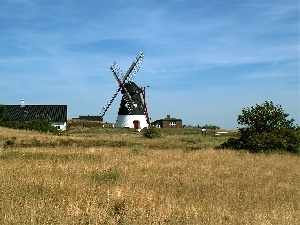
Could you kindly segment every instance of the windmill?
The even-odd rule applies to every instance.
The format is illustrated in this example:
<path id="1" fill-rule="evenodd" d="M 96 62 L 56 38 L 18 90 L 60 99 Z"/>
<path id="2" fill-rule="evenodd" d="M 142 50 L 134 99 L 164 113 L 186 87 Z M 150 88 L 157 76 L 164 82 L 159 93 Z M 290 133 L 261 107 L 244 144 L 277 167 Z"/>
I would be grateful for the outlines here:
<path id="1" fill-rule="evenodd" d="M 141 88 L 134 83 L 133 81 L 139 69 L 144 57 L 144 53 L 140 53 L 133 62 L 125 75 L 124 75 L 119 66 L 115 61 L 110 68 L 112 73 L 118 84 L 118 88 L 112 97 L 102 109 L 99 115 L 103 118 L 106 112 L 113 102 L 120 91 L 122 95 L 122 97 L 115 126 L 116 127 L 124 127 L 133 128 L 139 130 L 146 127 L 150 124 L 150 120 L 148 114 L 145 99 L 145 88 Z"/>

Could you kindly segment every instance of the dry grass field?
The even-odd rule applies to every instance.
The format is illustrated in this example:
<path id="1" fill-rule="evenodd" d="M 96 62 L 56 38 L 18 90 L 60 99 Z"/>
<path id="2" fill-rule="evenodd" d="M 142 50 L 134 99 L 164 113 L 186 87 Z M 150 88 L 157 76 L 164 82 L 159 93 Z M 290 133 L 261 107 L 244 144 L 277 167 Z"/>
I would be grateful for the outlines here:
<path id="1" fill-rule="evenodd" d="M 224 137 L 201 136 L 196 131 L 168 131 L 159 139 L 144 139 L 141 134 L 121 129 L 87 128 L 70 130 L 67 135 L 57 136 L 29 131 L 19 131 L 0 127 L 0 224 L 6 225 L 17 224 L 146 224 L 300 224 L 299 156 L 286 154 L 251 154 L 242 151 L 214 150 L 214 147 L 223 141 Z"/>

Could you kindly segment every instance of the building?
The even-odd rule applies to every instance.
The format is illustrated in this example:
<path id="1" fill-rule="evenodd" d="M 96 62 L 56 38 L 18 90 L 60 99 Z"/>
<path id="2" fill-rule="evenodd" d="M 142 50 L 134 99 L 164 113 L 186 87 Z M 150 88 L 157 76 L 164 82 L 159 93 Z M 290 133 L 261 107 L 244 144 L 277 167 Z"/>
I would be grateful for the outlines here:
<path id="1" fill-rule="evenodd" d="M 170 115 L 166 115 L 168 116 L 164 119 L 157 120 L 152 123 L 155 126 L 162 128 L 182 128 L 182 121 L 181 119 L 171 118 Z"/>
<path id="2" fill-rule="evenodd" d="M 4 105 L 6 108 L 11 121 L 22 121 L 28 119 L 33 119 L 40 116 L 48 116 L 51 120 L 51 125 L 55 127 L 60 130 L 66 130 L 67 122 L 67 105 L 25 105 L 24 100 L 21 100 L 21 104 L 19 105 Z"/>

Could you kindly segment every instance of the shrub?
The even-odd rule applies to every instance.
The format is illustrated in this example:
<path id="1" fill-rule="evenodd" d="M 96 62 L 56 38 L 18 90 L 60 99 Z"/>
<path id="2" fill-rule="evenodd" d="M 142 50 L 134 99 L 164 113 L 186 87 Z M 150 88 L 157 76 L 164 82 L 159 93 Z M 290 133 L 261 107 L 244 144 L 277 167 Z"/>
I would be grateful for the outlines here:
<path id="1" fill-rule="evenodd" d="M 300 153 L 300 131 L 298 125 L 293 126 L 294 119 L 287 120 L 288 114 L 286 114 L 280 105 L 273 105 L 273 102 L 267 102 L 267 101 L 261 105 L 252 106 L 251 108 L 242 108 L 242 114 L 237 117 L 238 124 L 245 126 L 239 129 L 238 138 L 230 138 L 224 143 L 217 148 L 245 149 L 254 152 L 286 151 L 294 153 Z"/>
<path id="2" fill-rule="evenodd" d="M 203 129 L 208 129 L 215 130 L 220 129 L 220 127 L 215 125 L 207 125 L 207 124 L 201 127 Z"/>
<path id="3" fill-rule="evenodd" d="M 24 121 L 24 126 L 28 128 L 27 129 L 39 131 L 46 132 L 58 133 L 58 130 L 54 127 L 51 124 L 51 119 L 49 117 L 45 116 L 41 116 L 30 120 Z"/>
<path id="4" fill-rule="evenodd" d="M 13 137 L 11 138 L 4 142 L 6 143 L 3 144 L 3 148 L 5 149 L 8 148 L 12 148 L 16 145 L 15 144 L 16 137 Z"/>
<path id="5" fill-rule="evenodd" d="M 2 124 L 9 121 L 9 115 L 5 106 L 0 104 L 0 124 Z"/>
<path id="6" fill-rule="evenodd" d="M 16 129 L 31 130 L 39 131 L 44 132 L 49 132 L 57 134 L 59 133 L 57 129 L 51 125 L 51 119 L 47 116 L 41 116 L 35 117 L 35 118 L 17 122 L 15 121 L 10 121 L 7 117 L 3 116 L 1 121 L 1 115 L 0 116 L 0 125 L 3 126 Z M 0 104 L 0 113 L 5 114 L 4 110 L 2 113 L 2 108 Z M 5 106 L 4 109 L 6 109 Z"/>
<path id="7" fill-rule="evenodd" d="M 153 126 L 149 126 L 151 127 L 145 128 L 143 130 L 143 136 L 147 138 L 154 139 L 152 138 L 157 138 L 161 136 L 161 131 L 160 129 Z"/>
<path id="8" fill-rule="evenodd" d="M 135 155 L 137 155 L 141 153 L 141 149 L 138 147 L 133 147 L 131 150 L 131 152 Z"/>

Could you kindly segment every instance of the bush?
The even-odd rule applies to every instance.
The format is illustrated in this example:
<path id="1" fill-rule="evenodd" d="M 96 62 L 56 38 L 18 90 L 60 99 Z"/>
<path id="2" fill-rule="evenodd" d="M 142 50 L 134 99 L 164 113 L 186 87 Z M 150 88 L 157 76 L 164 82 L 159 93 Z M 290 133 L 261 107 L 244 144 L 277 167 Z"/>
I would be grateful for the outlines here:
<path id="1" fill-rule="evenodd" d="M 31 130 L 39 131 L 44 132 L 49 132 L 57 134 L 59 133 L 57 129 L 51 125 L 51 120 L 49 117 L 45 116 L 41 116 L 37 117 L 33 118 L 35 119 L 30 119 L 18 122 L 14 121 L 6 120 L 0 121 L 0 125 L 3 126 L 16 129 Z M 1 106 L 0 109 L 1 111 Z"/>
<path id="2" fill-rule="evenodd" d="M 0 104 L 0 126 L 5 126 L 5 123 L 9 121 L 10 120 L 9 117 L 7 110 L 5 106 Z"/>
<path id="3" fill-rule="evenodd" d="M 16 137 L 13 137 L 11 138 L 4 142 L 6 143 L 3 144 L 3 148 L 5 149 L 8 148 L 12 148 L 16 145 L 15 144 Z"/>
<path id="4" fill-rule="evenodd" d="M 30 120 L 24 121 L 24 126 L 28 128 L 27 129 L 39 131 L 46 132 L 58 133 L 58 132 L 57 128 L 53 127 L 51 124 L 51 119 L 49 117 L 45 116 L 41 116 Z"/>
<path id="5" fill-rule="evenodd" d="M 252 106 L 251 108 L 242 108 L 242 115 L 238 115 L 238 124 L 245 126 L 239 129 L 238 138 L 230 138 L 224 143 L 217 148 L 226 149 L 224 148 L 237 149 L 244 149 L 253 152 L 287 151 L 293 153 L 300 153 L 300 131 L 298 125 L 293 126 L 294 119 L 287 120 L 288 114 L 286 114 L 280 105 L 273 105 L 273 102 L 266 102 L 261 105 Z"/>
<path id="6" fill-rule="evenodd" d="M 207 124 L 201 127 L 203 129 L 207 129 L 216 130 L 220 129 L 220 127 L 215 125 L 207 125 Z"/>
<path id="7" fill-rule="evenodd" d="M 141 149 L 138 147 L 133 147 L 131 150 L 131 152 L 135 155 L 141 154 Z"/>
<path id="8" fill-rule="evenodd" d="M 151 127 L 145 128 L 143 130 L 143 136 L 147 138 L 154 139 L 152 138 L 157 138 L 161 136 L 161 131 L 160 129 L 153 126 L 149 126 Z"/>

